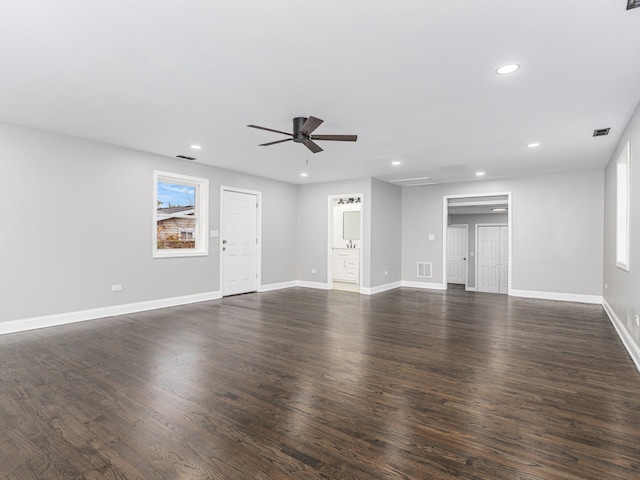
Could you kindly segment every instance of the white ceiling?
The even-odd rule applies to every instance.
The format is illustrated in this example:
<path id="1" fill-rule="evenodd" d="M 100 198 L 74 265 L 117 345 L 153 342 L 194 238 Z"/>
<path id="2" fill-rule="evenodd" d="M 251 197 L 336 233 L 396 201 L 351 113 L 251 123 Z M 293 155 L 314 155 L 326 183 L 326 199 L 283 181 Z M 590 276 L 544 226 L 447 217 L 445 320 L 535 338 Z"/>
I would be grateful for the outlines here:
<path id="1" fill-rule="evenodd" d="M 627 0 L 450 1 L 406 0 L 394 2 L 352 0 L 309 2 L 286 0 L 134 0 L 3 0 L 0 4 L 0 120 L 170 156 L 180 154 L 198 156 L 196 161 L 295 183 L 304 183 L 373 176 L 385 180 L 428 176 L 438 182 L 476 180 L 475 171 L 486 171 L 484 179 L 604 167 L 640 97 L 640 9 L 625 11 Z M 277 134 L 246 128 L 250 123 L 290 132 L 292 117 L 311 115 L 324 119 L 316 134 L 359 134 L 357 143 L 318 142 L 326 151 L 314 155 L 302 145 L 290 142 L 263 148 L 257 144 L 285 138 Z M 522 64 L 519 73 L 499 78 L 494 69 L 510 61 Z M 611 127 L 609 137 L 592 138 L 593 129 Z M 526 148 L 531 141 L 543 143 L 538 149 Z M 203 146 L 198 153 L 189 148 L 195 143 Z M 300 172 L 307 171 L 312 179 L 301 179 Z"/>

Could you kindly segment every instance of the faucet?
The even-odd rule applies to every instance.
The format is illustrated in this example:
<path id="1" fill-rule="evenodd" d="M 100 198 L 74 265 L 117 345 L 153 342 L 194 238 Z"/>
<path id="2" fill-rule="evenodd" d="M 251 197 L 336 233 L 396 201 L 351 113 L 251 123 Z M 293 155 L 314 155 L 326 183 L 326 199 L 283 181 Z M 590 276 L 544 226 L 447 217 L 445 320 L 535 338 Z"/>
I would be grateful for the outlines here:
<path id="1" fill-rule="evenodd" d="M 352 241 L 353 240 L 349 240 L 348 245 L 347 243 L 347 248 L 354 248 Z"/>

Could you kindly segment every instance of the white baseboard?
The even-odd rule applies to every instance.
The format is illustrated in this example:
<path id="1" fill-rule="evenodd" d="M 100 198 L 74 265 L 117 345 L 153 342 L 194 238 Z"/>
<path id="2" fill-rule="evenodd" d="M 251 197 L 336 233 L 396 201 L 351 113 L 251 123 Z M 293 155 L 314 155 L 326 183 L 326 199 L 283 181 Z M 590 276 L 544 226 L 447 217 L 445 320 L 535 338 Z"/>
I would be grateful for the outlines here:
<path id="1" fill-rule="evenodd" d="M 406 287 L 426 289 L 441 290 L 446 290 L 447 288 L 446 284 L 438 283 L 419 282 L 411 281 L 402 281 L 400 286 Z"/>
<path id="2" fill-rule="evenodd" d="M 298 280 L 296 283 L 299 287 L 311 288 L 318 289 L 329 290 L 330 288 L 328 283 L 315 282 L 311 282 Z"/>
<path id="3" fill-rule="evenodd" d="M 368 295 L 372 295 L 386 291 L 398 288 L 402 286 L 402 282 L 398 281 L 396 282 L 390 283 L 369 288 L 365 287 L 360 287 L 360 293 Z"/>
<path id="4" fill-rule="evenodd" d="M 465 287 L 465 291 L 474 292 L 478 291 L 477 290 L 477 288 L 475 287 Z"/>
<path id="5" fill-rule="evenodd" d="M 639 372 L 640 370 L 640 346 L 635 342 L 622 322 L 608 302 L 604 298 L 602 304 L 602 305 L 619 337 L 623 343 L 626 349 Z"/>
<path id="6" fill-rule="evenodd" d="M 290 288 L 298 286 L 298 281 L 290 281 L 288 282 L 283 282 L 271 284 L 263 285 L 259 286 L 258 292 L 265 292 L 283 289 Z"/>
<path id="7" fill-rule="evenodd" d="M 223 298 L 220 291 L 190 295 L 119 305 L 99 308 L 81 311 L 35 317 L 17 320 L 4 323 L 0 323 L 0 335 L 25 331 L 53 326 L 57 326 L 84 321 L 157 309 L 193 303 L 218 299 Z"/>
<path id="8" fill-rule="evenodd" d="M 581 303 L 596 304 L 603 304 L 603 297 L 596 295 L 590 295 L 567 293 L 551 292 L 535 291 L 510 289 L 509 295 L 519 297 L 539 299 L 564 301 Z"/>

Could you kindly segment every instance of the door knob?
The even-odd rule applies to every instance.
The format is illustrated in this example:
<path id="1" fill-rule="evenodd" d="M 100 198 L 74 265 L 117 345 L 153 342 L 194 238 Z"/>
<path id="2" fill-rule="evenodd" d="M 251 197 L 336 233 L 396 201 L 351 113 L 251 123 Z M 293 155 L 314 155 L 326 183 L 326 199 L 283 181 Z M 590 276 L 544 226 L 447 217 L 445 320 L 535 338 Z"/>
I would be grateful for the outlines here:
<path id="1" fill-rule="evenodd" d="M 225 244 L 227 243 L 227 240 L 222 240 L 222 243 Z"/>

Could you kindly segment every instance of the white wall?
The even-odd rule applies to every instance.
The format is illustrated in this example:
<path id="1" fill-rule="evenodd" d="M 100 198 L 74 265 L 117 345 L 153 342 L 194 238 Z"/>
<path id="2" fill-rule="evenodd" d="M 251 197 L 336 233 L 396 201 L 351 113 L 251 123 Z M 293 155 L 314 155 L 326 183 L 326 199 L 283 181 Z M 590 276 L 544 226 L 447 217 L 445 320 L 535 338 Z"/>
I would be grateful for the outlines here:
<path id="1" fill-rule="evenodd" d="M 354 203 L 336 204 L 337 200 L 334 201 L 333 222 L 333 248 L 347 248 L 349 241 L 344 239 L 344 212 L 352 212 L 356 211 L 360 213 L 362 221 L 361 203 Z M 361 244 L 361 239 L 359 240 L 355 240 L 351 243 L 356 244 L 356 248 L 360 248 Z"/>
<path id="2" fill-rule="evenodd" d="M 210 182 L 210 230 L 220 230 L 220 185 L 256 190 L 263 193 L 262 284 L 269 284 L 296 280 L 295 244 L 297 232 L 297 187 L 293 185 L 241 174 L 204 165 L 6 124 L 0 124 L 0 153 L 3 187 L 0 191 L 0 205 L 4 205 L 0 235 L 0 264 L 2 268 L 0 283 L 0 322 L 174 297 L 219 292 L 219 239 L 211 239 L 208 257 L 152 259 L 153 170 L 159 170 L 208 178 Z M 122 292 L 111 292 L 111 284 L 122 284 Z"/>
<path id="3" fill-rule="evenodd" d="M 494 192 L 512 192 L 513 243 L 512 288 L 525 292 L 548 292 L 573 295 L 573 299 L 582 296 L 592 297 L 602 296 L 603 208 L 603 171 L 581 171 L 568 173 L 515 178 L 492 181 L 482 181 L 403 188 L 402 208 L 403 247 L 402 264 L 402 281 L 442 283 L 443 261 L 443 246 L 442 215 L 443 195 L 470 195 Z M 433 262 L 434 279 L 421 279 L 416 277 L 416 265 L 418 261 Z M 428 234 L 435 234 L 435 240 L 429 241 Z"/>
<path id="4" fill-rule="evenodd" d="M 636 362 L 640 369 L 640 329 L 635 320 L 635 316 L 640 314 L 640 103 L 636 109 L 626 129 L 605 170 L 605 203 L 604 226 L 604 272 L 603 283 L 608 286 L 604 291 L 604 298 L 622 325 L 623 330 L 621 337 L 629 339 L 632 343 L 631 347 L 636 351 Z M 623 148 L 629 140 L 631 142 L 630 219 L 630 268 L 628 272 L 616 267 L 616 162 Z"/>

